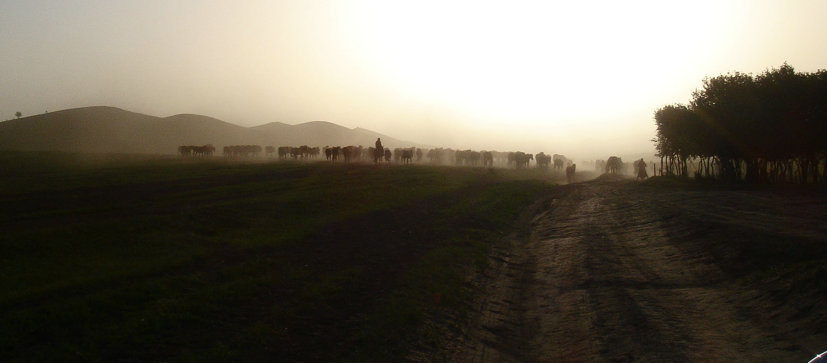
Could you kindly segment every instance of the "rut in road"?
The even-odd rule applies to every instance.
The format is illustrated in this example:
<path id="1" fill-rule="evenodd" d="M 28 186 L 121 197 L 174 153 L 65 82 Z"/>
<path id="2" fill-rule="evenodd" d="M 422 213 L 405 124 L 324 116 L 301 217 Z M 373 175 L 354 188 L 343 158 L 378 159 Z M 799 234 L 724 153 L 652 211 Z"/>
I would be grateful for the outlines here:
<path id="1" fill-rule="evenodd" d="M 744 313 L 738 302 L 750 292 L 732 282 L 710 256 L 681 242 L 699 231 L 679 222 L 680 215 L 662 205 L 679 205 L 680 193 L 651 196 L 633 192 L 634 184 L 589 182 L 561 187 L 532 220 L 530 233 L 523 236 L 516 235 L 506 244 L 495 249 L 491 268 L 479 288 L 481 297 L 474 308 L 478 314 L 460 335 L 447 344 L 448 360 L 490 362 L 593 361 L 790 361 L 790 343 L 781 341 L 754 318 Z"/>

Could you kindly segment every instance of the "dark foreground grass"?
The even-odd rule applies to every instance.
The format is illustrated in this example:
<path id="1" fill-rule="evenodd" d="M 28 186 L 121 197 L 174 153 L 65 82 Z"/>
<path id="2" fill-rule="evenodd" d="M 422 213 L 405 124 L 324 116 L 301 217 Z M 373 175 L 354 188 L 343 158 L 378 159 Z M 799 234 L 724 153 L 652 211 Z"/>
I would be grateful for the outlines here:
<path id="1" fill-rule="evenodd" d="M 82 360 L 191 360 L 396 361 L 405 354 L 428 312 L 437 309 L 461 311 L 468 296 L 462 287 L 468 268 L 484 268 L 488 249 L 510 230 L 518 213 L 549 187 L 544 182 L 502 171 L 429 167 L 332 166 L 325 164 L 244 164 L 219 161 L 197 162 L 141 157 L 66 158 L 58 154 L 8 154 L 0 159 L 0 224 L 2 235 L 0 254 L 0 361 Z"/>

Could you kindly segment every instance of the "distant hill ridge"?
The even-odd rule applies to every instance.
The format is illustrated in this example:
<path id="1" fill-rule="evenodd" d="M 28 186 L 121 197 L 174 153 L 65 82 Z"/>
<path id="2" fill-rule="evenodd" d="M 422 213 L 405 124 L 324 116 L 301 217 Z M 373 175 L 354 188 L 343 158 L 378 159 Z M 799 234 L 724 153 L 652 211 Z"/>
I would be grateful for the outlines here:
<path id="1" fill-rule="evenodd" d="M 313 121 L 295 125 L 275 122 L 248 128 L 203 115 L 182 114 L 166 117 L 156 117 L 105 106 L 94 106 L 57 111 L 0 122 L 0 150 L 139 153 L 154 154 L 175 154 L 179 145 L 194 145 L 213 144 L 219 151 L 223 146 L 251 144 L 279 146 L 372 145 L 377 137 L 381 137 L 385 145 L 391 147 L 412 147 L 415 143 L 403 141 L 362 128 L 351 129 L 326 121 Z"/>

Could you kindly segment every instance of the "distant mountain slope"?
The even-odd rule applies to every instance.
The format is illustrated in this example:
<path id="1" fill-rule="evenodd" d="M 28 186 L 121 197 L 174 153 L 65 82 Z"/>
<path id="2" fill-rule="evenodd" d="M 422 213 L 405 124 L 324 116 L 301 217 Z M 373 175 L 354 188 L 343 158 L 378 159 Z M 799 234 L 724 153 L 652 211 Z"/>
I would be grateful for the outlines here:
<path id="1" fill-rule="evenodd" d="M 377 138 L 382 138 L 383 144 L 393 147 L 407 147 L 414 146 L 413 143 L 398 140 L 389 136 L 360 128 L 349 129 L 336 124 L 324 121 L 313 121 L 296 125 L 289 125 L 281 123 L 271 123 L 251 128 L 267 139 L 278 139 L 289 145 L 298 145 L 302 144 L 322 146 L 329 145 L 356 145 L 373 146 Z"/>
<path id="2" fill-rule="evenodd" d="M 361 128 L 349 129 L 326 121 L 316 121 L 295 125 L 276 122 L 249 128 L 236 125 L 210 117 L 190 114 L 183 114 L 162 118 L 127 111 L 112 107 L 95 106 L 65 110 L 0 122 L 0 150 L 142 153 L 173 154 L 179 145 L 201 145 L 211 143 L 219 150 L 225 145 L 251 144 L 279 146 L 372 145 L 377 137 L 381 137 L 385 145 L 392 147 L 407 147 L 415 145 L 410 142 L 405 142 Z"/>

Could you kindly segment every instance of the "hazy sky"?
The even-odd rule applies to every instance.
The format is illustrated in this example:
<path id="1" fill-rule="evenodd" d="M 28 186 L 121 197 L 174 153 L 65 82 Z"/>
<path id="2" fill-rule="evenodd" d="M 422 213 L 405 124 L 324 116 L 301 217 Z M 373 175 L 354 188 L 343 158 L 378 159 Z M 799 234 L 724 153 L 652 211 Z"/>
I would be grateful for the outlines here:
<path id="1" fill-rule="evenodd" d="M 82 106 L 107 105 L 157 116 L 196 112 L 248 127 L 279 120 L 291 124 L 323 119 L 348 127 L 363 127 L 405 140 L 456 148 L 541 151 L 592 158 L 652 150 L 653 110 L 669 103 L 686 103 L 703 78 L 733 71 L 757 73 L 786 61 L 801 72 L 827 68 L 827 1 L 536 1 L 308 1 L 197 1 L 151 0 L 75 1 L 3 0 L 0 7 L 0 119 L 11 119 L 17 110 L 26 115 Z"/>

